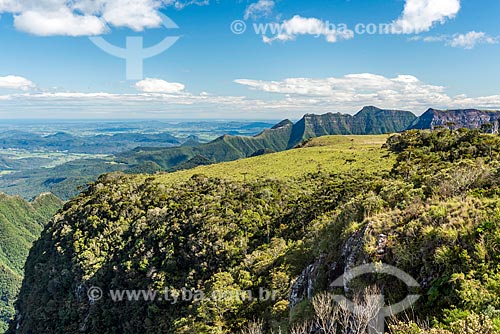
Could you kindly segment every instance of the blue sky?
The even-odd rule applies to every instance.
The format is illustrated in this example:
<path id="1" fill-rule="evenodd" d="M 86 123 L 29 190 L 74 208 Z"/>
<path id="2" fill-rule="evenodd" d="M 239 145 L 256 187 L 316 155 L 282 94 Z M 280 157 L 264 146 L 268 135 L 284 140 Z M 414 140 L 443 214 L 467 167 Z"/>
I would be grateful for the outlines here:
<path id="1" fill-rule="evenodd" d="M 494 59 L 500 49 L 499 2 L 495 0 L 317 0 L 186 1 L 167 0 L 2 0 L 0 4 L 0 44 L 0 118 L 228 118 L 261 119 L 298 118 L 304 113 L 344 112 L 353 113 L 365 105 L 411 110 L 419 114 L 429 107 L 444 108 L 477 108 L 500 109 L 500 66 Z M 179 40 L 165 52 L 146 60 L 141 78 L 127 78 L 124 61 L 101 50 L 89 40 L 88 36 L 100 36 L 113 45 L 124 47 L 127 36 L 143 37 L 146 46 L 152 46 L 168 36 L 180 36 Z M 159 13 L 163 13 L 177 23 L 180 29 L 164 29 Z M 236 20 L 244 21 L 246 32 L 239 34 L 230 31 Z M 254 32 L 257 25 L 271 29 L 265 35 Z M 369 24 L 377 33 L 363 35 L 363 28 Z"/>

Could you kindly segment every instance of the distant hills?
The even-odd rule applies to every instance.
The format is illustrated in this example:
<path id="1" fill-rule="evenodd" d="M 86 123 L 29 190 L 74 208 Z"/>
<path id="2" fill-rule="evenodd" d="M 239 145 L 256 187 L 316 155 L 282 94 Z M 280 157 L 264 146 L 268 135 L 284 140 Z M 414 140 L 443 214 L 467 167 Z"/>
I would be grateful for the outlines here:
<path id="1" fill-rule="evenodd" d="M 152 134 L 134 133 L 120 133 L 108 135 L 103 134 L 83 136 L 76 136 L 72 134 L 64 132 L 59 132 L 47 135 L 12 130 L 8 131 L 0 132 L 0 149 L 17 149 L 31 151 L 37 150 L 52 151 L 62 151 L 74 153 L 99 154 L 107 154 L 114 153 L 134 148 L 138 146 L 155 146 L 170 147 L 180 145 L 185 141 L 175 137 L 168 133 L 156 133 Z M 195 140 L 191 137 L 190 142 Z"/>
<path id="2" fill-rule="evenodd" d="M 329 135 L 358 135 L 381 134 L 400 132 L 410 129 L 433 129 L 440 126 L 455 128 L 479 128 L 487 126 L 487 131 L 498 133 L 499 111 L 461 110 L 442 111 L 431 108 L 419 118 L 409 111 L 381 109 L 373 106 L 367 106 L 354 115 L 331 113 L 320 115 L 307 114 L 295 123 L 289 120 L 285 120 L 253 137 L 245 136 L 224 135 L 208 143 L 199 144 L 194 140 L 190 140 L 184 145 L 173 147 L 149 147 L 159 145 L 150 145 L 114 154 L 108 158 L 83 159 L 60 165 L 51 169 L 36 169 L 3 176 L 0 180 L 0 190 L 12 194 L 19 194 L 29 199 L 39 193 L 49 191 L 64 199 L 68 199 L 78 193 L 78 187 L 94 180 L 101 174 L 116 171 L 121 171 L 132 174 L 141 173 L 153 173 L 161 171 L 174 171 L 204 165 L 235 160 L 264 154 L 268 152 L 278 152 L 293 148 L 311 138 Z"/>

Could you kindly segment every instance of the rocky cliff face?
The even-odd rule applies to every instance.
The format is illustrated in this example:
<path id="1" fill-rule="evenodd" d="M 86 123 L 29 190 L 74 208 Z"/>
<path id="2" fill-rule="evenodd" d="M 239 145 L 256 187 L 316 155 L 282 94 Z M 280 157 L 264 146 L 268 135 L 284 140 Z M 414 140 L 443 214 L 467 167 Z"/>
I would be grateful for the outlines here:
<path id="1" fill-rule="evenodd" d="M 311 138 L 328 135 L 357 135 L 380 134 L 392 133 L 404 131 L 415 121 L 416 117 L 413 113 L 406 111 L 381 109 L 371 106 L 365 107 L 354 116 L 346 114 L 334 113 L 329 113 L 322 115 L 307 114 L 293 126 L 293 128 L 288 147 L 291 148 L 298 144 L 302 141 Z"/>
<path id="2" fill-rule="evenodd" d="M 327 283 L 334 281 L 343 274 L 348 272 L 356 266 L 370 262 L 363 250 L 365 236 L 369 233 L 371 227 L 371 223 L 369 223 L 350 236 L 346 241 L 342 247 L 341 256 L 333 262 L 327 261 L 325 255 L 320 256 L 315 262 L 307 267 L 298 277 L 292 286 L 289 299 L 290 307 L 293 308 L 305 299 L 311 299 L 315 294 L 318 287 L 321 290 L 330 288 L 328 287 L 320 287 L 318 283 L 321 277 L 320 273 L 326 272 L 326 277 Z M 379 235 L 377 245 L 377 255 L 382 257 L 385 253 L 385 249 L 388 238 L 384 235 Z"/>
<path id="3" fill-rule="evenodd" d="M 499 133 L 499 129 L 500 111 L 486 111 L 474 109 L 450 110 L 445 110 L 429 109 L 412 124 L 408 129 L 434 129 L 437 127 L 445 127 L 455 129 L 461 128 L 478 129 L 485 125 L 491 124 L 491 129 L 488 129 L 489 132 L 497 134 Z"/>

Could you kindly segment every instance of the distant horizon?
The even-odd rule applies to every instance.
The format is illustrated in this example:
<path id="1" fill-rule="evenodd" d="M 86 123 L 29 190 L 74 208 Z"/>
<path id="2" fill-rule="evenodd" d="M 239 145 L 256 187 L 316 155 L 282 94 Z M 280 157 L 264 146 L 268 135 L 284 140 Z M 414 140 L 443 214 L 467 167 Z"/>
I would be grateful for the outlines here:
<path id="1" fill-rule="evenodd" d="M 413 110 L 406 109 L 384 108 L 373 105 L 366 105 L 355 111 L 348 112 L 334 111 L 310 112 L 310 111 L 302 113 L 300 116 L 292 117 L 287 117 L 285 114 L 284 117 L 278 118 L 206 118 L 178 118 L 165 116 L 163 117 L 142 117 L 114 118 L 100 118 L 96 117 L 78 118 L 52 118 L 42 117 L 38 118 L 34 117 L 30 118 L 0 118 L 0 124 L 14 122 L 35 122 L 42 123 L 61 122 L 63 123 L 78 122 L 153 122 L 157 121 L 162 122 L 224 122 L 228 121 L 241 122 L 279 122 L 288 119 L 294 122 L 298 121 L 304 116 L 308 114 L 318 115 L 322 115 L 330 113 L 335 114 L 339 113 L 340 114 L 354 116 L 365 108 L 374 107 L 383 110 L 389 110 L 406 112 L 410 112 L 419 117 L 429 110 L 431 109 L 443 111 L 468 110 L 478 110 L 488 112 L 500 112 L 500 108 L 496 109 L 480 108 L 476 107 L 456 108 L 441 108 L 429 107 L 421 112 L 416 112 Z"/>

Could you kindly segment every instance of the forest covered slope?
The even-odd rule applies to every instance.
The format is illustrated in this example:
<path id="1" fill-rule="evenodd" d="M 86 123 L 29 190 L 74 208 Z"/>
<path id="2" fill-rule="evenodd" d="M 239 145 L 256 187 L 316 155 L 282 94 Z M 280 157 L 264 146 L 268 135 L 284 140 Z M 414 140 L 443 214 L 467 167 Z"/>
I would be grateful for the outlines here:
<path id="1" fill-rule="evenodd" d="M 62 205 L 62 201 L 50 193 L 38 195 L 31 203 L 19 197 L 0 194 L 0 305 L 0 331 L 4 331 L 10 318 L 14 317 L 14 302 L 21 285 L 23 276 L 24 266 L 30 248 L 32 244 L 39 236 L 44 226 Z"/>

